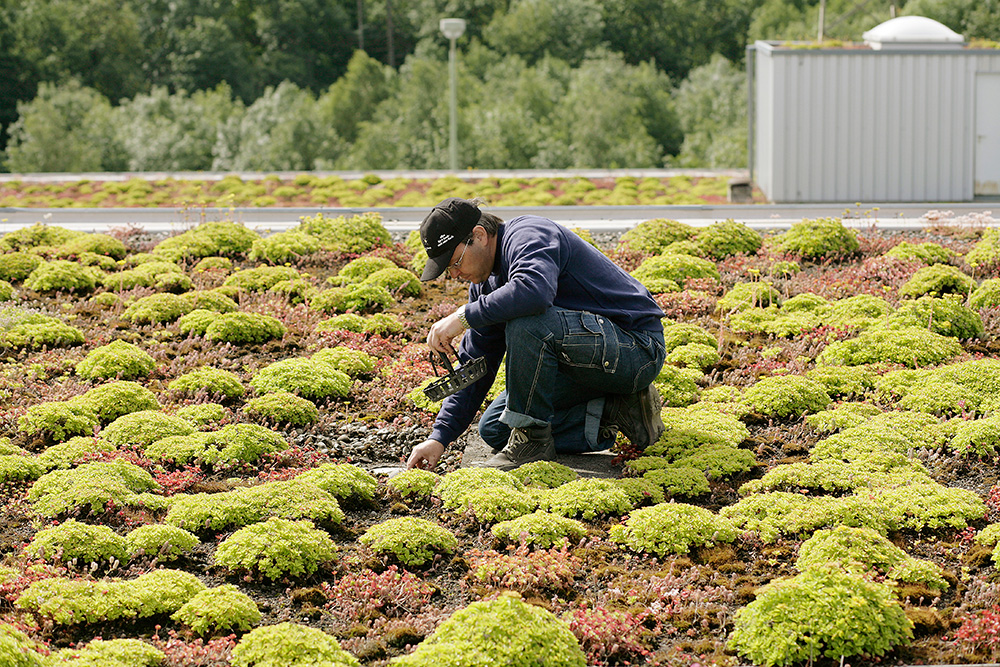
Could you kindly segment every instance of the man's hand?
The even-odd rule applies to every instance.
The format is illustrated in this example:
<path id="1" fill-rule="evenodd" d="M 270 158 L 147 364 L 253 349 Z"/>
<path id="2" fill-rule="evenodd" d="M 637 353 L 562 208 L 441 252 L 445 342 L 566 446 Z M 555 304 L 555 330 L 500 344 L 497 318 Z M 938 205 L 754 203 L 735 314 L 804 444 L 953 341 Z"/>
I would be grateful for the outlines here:
<path id="1" fill-rule="evenodd" d="M 433 439 L 429 439 L 414 447 L 407 461 L 407 469 L 418 468 L 432 470 L 437 464 L 445 450 L 445 445 Z"/>
<path id="2" fill-rule="evenodd" d="M 427 345 L 434 351 L 442 353 L 446 353 L 450 351 L 454 353 L 452 346 L 452 340 L 460 336 L 465 330 L 465 328 L 459 319 L 459 314 L 464 311 L 464 305 L 453 313 L 443 318 L 432 325 L 429 331 L 427 339 Z"/>

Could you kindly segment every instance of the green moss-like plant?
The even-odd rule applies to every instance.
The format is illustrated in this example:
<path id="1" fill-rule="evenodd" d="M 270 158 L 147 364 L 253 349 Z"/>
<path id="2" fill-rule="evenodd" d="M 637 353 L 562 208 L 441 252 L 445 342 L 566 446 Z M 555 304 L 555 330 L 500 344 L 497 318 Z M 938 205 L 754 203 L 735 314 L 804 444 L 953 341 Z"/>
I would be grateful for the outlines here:
<path id="1" fill-rule="evenodd" d="M 854 495 L 839 497 L 821 496 L 811 497 L 796 493 L 777 491 L 751 494 L 735 504 L 723 507 L 718 514 L 731 521 L 741 530 L 756 533 L 763 542 L 772 543 L 782 535 L 789 536 L 808 535 L 819 529 L 841 525 L 871 528 L 883 534 L 894 528 L 895 523 L 878 501 L 867 495 Z"/>
<path id="2" fill-rule="evenodd" d="M 1000 415 L 993 415 L 982 419 L 963 421 L 957 426 L 956 431 L 950 442 L 952 448 L 961 455 L 980 457 L 991 457 L 997 454 L 1000 443 Z"/>
<path id="3" fill-rule="evenodd" d="M 698 231 L 694 239 L 700 255 L 715 260 L 720 260 L 739 253 L 748 254 L 754 254 L 761 247 L 763 240 L 760 233 L 743 224 L 730 219 L 722 222 L 717 222 Z"/>
<path id="4" fill-rule="evenodd" d="M 515 544 L 522 543 L 543 549 L 551 548 L 566 542 L 575 543 L 581 540 L 587 533 L 586 525 L 577 520 L 542 511 L 536 511 L 511 520 L 499 522 L 491 528 L 492 534 L 499 539 Z"/>
<path id="5" fill-rule="evenodd" d="M 51 652 L 47 667 L 157 667 L 165 661 L 166 654 L 140 639 L 110 639 L 109 640 L 95 639 L 84 645 Z"/>
<path id="6" fill-rule="evenodd" d="M 318 290 L 314 284 L 307 279 L 301 278 L 300 279 L 281 281 L 272 286 L 268 291 L 269 293 L 280 294 L 292 304 L 294 305 L 308 302 L 314 297 Z"/>
<path id="7" fill-rule="evenodd" d="M 663 218 L 647 220 L 639 223 L 633 228 L 625 232 L 620 239 L 620 245 L 639 253 L 647 255 L 658 255 L 673 243 L 690 239 L 696 234 L 696 229 L 678 221 L 664 219 Z"/>
<path id="8" fill-rule="evenodd" d="M 731 523 L 702 508 L 680 503 L 661 503 L 652 507 L 644 508 L 632 512 L 624 525 L 611 526 L 610 539 L 635 551 L 663 556 L 668 553 L 681 554 L 689 552 L 694 546 L 711 546 L 718 542 L 732 542 L 738 534 Z"/>
<path id="9" fill-rule="evenodd" d="M 391 235 L 382 223 L 381 215 L 374 213 L 366 213 L 349 217 L 339 216 L 335 218 L 325 217 L 321 212 L 314 216 L 304 217 L 298 229 L 319 239 L 323 249 L 334 252 L 360 254 L 392 245 Z"/>
<path id="10" fill-rule="evenodd" d="M 876 373 L 864 366 L 820 366 L 810 370 L 805 374 L 807 378 L 821 384 L 830 396 L 843 398 L 860 397 L 865 395 L 875 388 Z"/>
<path id="11" fill-rule="evenodd" d="M 263 261 L 277 265 L 293 262 L 301 258 L 312 254 L 320 250 L 320 243 L 318 239 L 299 230 L 293 229 L 274 234 L 268 237 L 256 239 L 252 245 L 249 255 L 250 261 Z"/>
<path id="12" fill-rule="evenodd" d="M 73 238 L 84 235 L 85 233 L 67 229 L 63 227 L 47 225 L 39 222 L 4 234 L 0 241 L 0 252 L 22 251 L 31 248 L 50 246 L 59 246 Z"/>
<path id="13" fill-rule="evenodd" d="M 1000 229 L 990 227 L 986 229 L 977 243 L 965 256 L 966 262 L 974 269 L 983 269 L 989 272 L 1000 265 Z"/>
<path id="14" fill-rule="evenodd" d="M 91 350 L 82 361 L 77 364 L 75 368 L 77 375 L 90 380 L 115 378 L 123 380 L 132 380 L 147 376 L 155 370 L 156 364 L 153 358 L 139 347 L 121 340 L 116 340 L 108 344 Z"/>
<path id="15" fill-rule="evenodd" d="M 700 371 L 668 365 L 664 365 L 654 382 L 654 384 L 660 395 L 662 404 L 668 407 L 681 407 L 689 405 L 697 401 L 700 390 L 696 380 L 702 376 Z"/>
<path id="16" fill-rule="evenodd" d="M 264 367 L 255 374 L 249 384 L 259 393 L 269 393 L 281 391 L 289 392 L 311 400 L 320 400 L 330 398 L 343 398 L 349 394 L 352 382 L 347 374 L 337 370 L 328 364 L 318 364 L 306 358 L 292 358 L 276 362 Z"/>
<path id="17" fill-rule="evenodd" d="M 0 279 L 12 282 L 20 282 L 26 279 L 31 273 L 36 268 L 44 261 L 37 255 L 31 252 L 15 251 L 0 255 Z"/>
<path id="18" fill-rule="evenodd" d="M 0 623 L 0 656 L 3 656 L 8 667 L 47 667 L 48 661 L 43 662 L 43 655 L 38 651 L 41 647 L 29 638 L 25 633 L 8 623 Z"/>
<path id="19" fill-rule="evenodd" d="M 390 292 L 380 285 L 365 283 L 358 283 L 340 287 L 336 287 L 319 292 L 311 301 L 310 307 L 326 313 L 363 312 L 369 313 L 381 310 L 391 305 L 395 300 Z"/>
<path id="20" fill-rule="evenodd" d="M 404 471 L 389 478 L 386 482 L 387 489 L 396 494 L 405 500 L 428 500 L 433 493 L 435 488 L 441 479 L 440 475 L 428 470 L 413 468 Z"/>
<path id="21" fill-rule="evenodd" d="M 648 470 L 643 473 L 642 478 L 658 487 L 668 497 L 694 498 L 709 493 L 710 488 L 706 472 L 699 468 L 688 465 L 671 464 L 670 467 Z"/>
<path id="22" fill-rule="evenodd" d="M 356 504 L 366 504 L 374 501 L 377 484 L 377 479 L 365 470 L 355 465 L 346 463 L 338 464 L 327 462 L 298 475 L 295 479 L 313 484 L 335 496 L 339 500 Z"/>
<path id="23" fill-rule="evenodd" d="M 313 402 L 286 391 L 279 391 L 249 400 L 243 407 L 243 411 L 250 417 L 276 424 L 283 424 L 295 427 L 307 426 L 319 420 L 319 410 Z"/>
<path id="24" fill-rule="evenodd" d="M 765 282 L 742 282 L 735 285 L 717 301 L 717 310 L 724 314 L 738 312 L 753 307 L 766 307 L 772 305 L 778 305 L 780 301 L 780 293 L 769 284 Z"/>
<path id="25" fill-rule="evenodd" d="M 24 288 L 40 292 L 53 292 L 57 291 L 78 292 L 85 292 L 92 291 L 97 285 L 100 276 L 100 272 L 90 267 L 85 267 L 76 262 L 65 260 L 55 260 L 39 264 L 24 281 Z"/>
<path id="26" fill-rule="evenodd" d="M 109 423 L 126 414 L 147 410 L 158 410 L 160 406 L 153 392 L 134 381 L 117 380 L 95 387 L 72 401 L 80 403 L 95 413 L 102 423 Z"/>
<path id="27" fill-rule="evenodd" d="M 343 285 L 349 283 L 361 282 L 378 271 L 385 269 L 397 268 L 395 264 L 389 258 L 373 256 L 363 256 L 350 261 L 338 271 L 336 284 Z"/>
<path id="28" fill-rule="evenodd" d="M 753 412 L 765 417 L 784 419 L 797 417 L 825 409 L 832 400 L 822 384 L 806 377 L 793 375 L 766 377 L 752 385 L 744 391 L 742 401 Z"/>
<path id="29" fill-rule="evenodd" d="M 198 336 L 204 336 L 207 331 L 209 326 L 221 315 L 218 312 L 206 309 L 196 309 L 179 318 L 177 323 L 181 333 Z"/>
<path id="30" fill-rule="evenodd" d="M 73 436 L 92 434 L 98 423 L 98 418 L 95 412 L 85 405 L 77 401 L 55 401 L 40 403 L 29 407 L 23 416 L 19 417 L 17 421 L 19 431 L 28 435 L 43 433 L 48 435 L 56 442 L 62 442 Z"/>
<path id="31" fill-rule="evenodd" d="M 218 564 L 232 571 L 243 571 L 272 580 L 287 578 L 300 579 L 312 575 L 320 566 L 334 559 L 337 549 L 328 534 L 318 529 L 308 520 L 294 521 L 273 517 L 265 521 L 241 528 L 220 543 L 215 554 L 215 559 Z"/>
<path id="32" fill-rule="evenodd" d="M 881 363 L 896 363 L 915 368 L 942 363 L 962 353 L 962 347 L 955 338 L 940 335 L 925 329 L 910 327 L 899 329 L 881 329 L 864 331 L 856 338 L 832 343 L 826 347 L 816 361 L 821 364 L 842 365 L 859 365 Z"/>
<path id="33" fill-rule="evenodd" d="M 814 567 L 793 578 L 772 582 L 759 591 L 755 600 L 737 613 L 728 646 L 760 665 L 789 665 L 822 657 L 835 659 L 863 654 L 881 656 L 894 647 L 911 640 L 913 624 L 895 601 L 891 587 L 869 581 L 835 567 Z"/>
<path id="34" fill-rule="evenodd" d="M 320 332 L 325 331 L 347 331 L 357 333 L 361 333 L 365 331 L 365 326 L 366 320 L 363 316 L 352 313 L 345 313 L 319 322 L 316 326 L 316 331 Z"/>
<path id="35" fill-rule="evenodd" d="M 968 298 L 968 305 L 974 309 L 995 308 L 1000 305 L 1000 279 L 994 278 L 983 281 Z"/>
<path id="36" fill-rule="evenodd" d="M 54 470 L 43 475 L 30 488 L 26 497 L 37 515 L 50 518 L 85 510 L 95 515 L 104 512 L 109 505 L 141 507 L 144 501 L 143 493 L 155 489 L 156 484 L 149 472 L 131 463 L 119 459 L 109 462 L 94 462 L 67 470 Z"/>
<path id="37" fill-rule="evenodd" d="M 25 549 L 25 553 L 37 558 L 63 563 L 76 562 L 80 567 L 91 563 L 125 562 L 127 558 L 126 540 L 107 526 L 91 525 L 69 519 L 61 524 L 38 531 Z"/>
<path id="38" fill-rule="evenodd" d="M 252 247 L 253 242 L 260 238 L 258 234 L 235 222 L 223 220 L 206 222 L 188 231 L 164 240 L 157 244 L 153 251 L 155 255 L 167 258 L 171 261 L 189 258 L 199 258 L 213 256 L 233 256 L 247 253 Z"/>
<path id="39" fill-rule="evenodd" d="M 264 343 L 271 340 L 281 339 L 286 333 L 286 328 L 277 318 L 267 315 L 239 311 L 220 314 L 212 320 L 205 329 L 205 337 L 209 340 L 230 343 L 239 345 Z"/>
<path id="40" fill-rule="evenodd" d="M 950 264 L 958 257 L 958 253 L 932 242 L 914 243 L 903 241 L 898 244 L 885 253 L 884 256 L 900 259 L 920 261 L 927 265 L 940 264 Z"/>
<path id="41" fill-rule="evenodd" d="M 545 492 L 539 499 L 539 508 L 571 519 L 579 517 L 589 521 L 600 515 L 605 516 L 617 516 L 630 512 L 634 506 L 628 494 L 612 480 L 593 478 L 580 478 Z"/>
<path id="42" fill-rule="evenodd" d="M 227 425 L 213 434 L 212 446 L 208 448 L 202 456 L 207 463 L 232 463 L 236 462 L 253 463 L 266 454 L 275 453 L 287 449 L 287 442 L 282 434 L 257 424 L 238 423 Z"/>
<path id="43" fill-rule="evenodd" d="M 563 622 L 546 610 L 526 603 L 515 595 L 505 594 L 493 600 L 475 602 L 454 614 L 437 628 L 431 636 L 419 644 L 413 653 L 392 660 L 390 664 L 396 667 L 457 667 L 461 665 L 494 665 L 498 667 L 584 667 L 588 661 L 575 636 Z"/>
<path id="44" fill-rule="evenodd" d="M 260 623 L 262 616 L 255 602 L 247 595 L 239 591 L 234 585 L 224 584 L 218 587 L 206 589 L 196 595 L 171 616 L 172 620 L 182 623 L 194 633 L 202 636 L 218 633 L 222 631 L 249 631 Z"/>
<path id="45" fill-rule="evenodd" d="M 261 266 L 239 271 L 226 278 L 224 285 L 234 287 L 244 291 L 255 292 L 265 292 L 279 282 L 301 278 L 299 273 L 295 268 L 280 266 Z"/>
<path id="46" fill-rule="evenodd" d="M 545 488 L 555 488 L 563 484 L 574 480 L 579 477 L 578 473 L 571 468 L 557 462 L 547 461 L 535 461 L 520 466 L 510 472 L 515 477 L 526 487 Z"/>
<path id="47" fill-rule="evenodd" d="M 857 402 L 859 403 L 843 403 L 833 408 L 808 415 L 804 418 L 807 424 L 821 433 L 831 433 L 862 424 L 868 419 L 880 413 L 881 409 L 875 405 Z"/>
<path id="48" fill-rule="evenodd" d="M 155 461 L 177 465 L 183 465 L 195 462 L 201 462 L 207 451 L 215 442 L 215 434 L 211 432 L 194 432 L 186 435 L 175 435 L 159 438 L 144 448 L 144 455 L 148 458 Z"/>
<path id="49" fill-rule="evenodd" d="M 121 619 L 138 619 L 173 613 L 205 587 L 195 575 L 176 570 L 158 569 L 131 580 L 106 579 L 98 581 L 52 577 L 32 583 L 15 601 L 15 606 L 56 624 L 67 625 L 114 621 Z"/>
<path id="50" fill-rule="evenodd" d="M 502 486 L 487 486 L 468 493 L 468 503 L 467 510 L 479 523 L 492 523 L 509 520 L 525 515 L 535 510 L 537 506 L 536 501 L 526 493 Z"/>
<path id="51" fill-rule="evenodd" d="M 513 473 L 492 468 L 462 468 L 448 473 L 442 478 L 435 491 L 436 495 L 441 498 L 443 508 L 457 510 L 463 508 L 468 504 L 470 494 L 479 489 L 487 487 L 505 487 L 517 491 L 524 491 L 524 485 Z"/>
<path id="52" fill-rule="evenodd" d="M 832 218 L 822 218 L 813 220 L 807 219 L 792 225 L 790 229 L 777 238 L 776 245 L 780 251 L 799 256 L 805 259 L 816 261 L 827 259 L 842 259 L 857 252 L 859 245 L 855 233 L 845 227 L 840 220 Z"/>
<path id="53" fill-rule="evenodd" d="M 414 517 L 402 517 L 385 521 L 369 528 L 358 540 L 377 554 L 393 559 L 405 566 L 419 567 L 431 561 L 436 554 L 451 553 L 459 542 L 451 531 L 430 521 Z"/>
<path id="54" fill-rule="evenodd" d="M 699 344 L 718 350 L 718 342 L 709 332 L 694 324 L 683 322 L 664 322 L 664 334 L 665 348 L 668 353 L 679 347 L 690 344 Z"/>
<path id="55" fill-rule="evenodd" d="M 719 278 L 719 273 L 714 263 L 708 260 L 688 255 L 669 253 L 647 258 L 631 274 L 644 285 L 657 281 L 671 281 L 682 288 L 687 280 L 693 278 Z"/>
<path id="56" fill-rule="evenodd" d="M 854 296 L 838 300 L 830 304 L 822 313 L 822 320 L 824 324 L 839 328 L 864 329 L 881 320 L 893 310 L 892 306 L 884 299 L 870 294 L 859 294 Z"/>
<path id="57" fill-rule="evenodd" d="M 880 324 L 887 328 L 894 329 L 911 327 L 924 328 L 941 335 L 964 339 L 976 338 L 984 334 L 984 326 L 978 313 L 964 305 L 961 297 L 954 295 L 947 295 L 941 298 L 926 296 L 904 302 Z"/>
<path id="58" fill-rule="evenodd" d="M 232 667 L 360 667 L 360 663 L 352 656 L 341 648 L 336 639 L 317 629 L 295 623 L 285 622 L 275 625 L 256 628 L 244 636 L 233 650 L 232 659 Z"/>
<path id="59" fill-rule="evenodd" d="M 719 363 L 721 357 L 715 347 L 698 343 L 690 343 L 676 347 L 669 352 L 665 360 L 667 364 L 703 371 Z"/>
<path id="60" fill-rule="evenodd" d="M 189 302 L 189 310 L 200 309 L 213 311 L 219 313 L 235 312 L 239 309 L 239 305 L 233 300 L 232 296 L 224 293 L 224 288 L 218 288 L 213 290 L 198 290 L 190 292 L 184 295 L 185 300 Z"/>
<path id="61" fill-rule="evenodd" d="M 190 553 L 199 543 L 198 537 L 187 531 L 177 527 L 163 524 L 148 524 L 135 528 L 125 536 L 125 544 L 128 555 L 132 558 L 143 556 L 154 558 L 159 562 L 168 562 L 176 560 L 186 554 Z"/>
<path id="62" fill-rule="evenodd" d="M 184 436 L 193 433 L 194 429 L 189 422 L 179 417 L 154 410 L 148 410 L 126 414 L 120 417 L 106 427 L 101 433 L 101 437 L 110 443 L 119 447 L 132 446 L 144 449 L 154 442 L 163 438 L 176 435 Z"/>
<path id="63" fill-rule="evenodd" d="M 408 297 L 419 297 L 423 291 L 419 278 L 412 272 L 407 269 L 394 267 L 381 269 L 371 274 L 363 280 L 361 284 L 381 286 L 392 294 Z"/>
<path id="64" fill-rule="evenodd" d="M 899 296 L 914 298 L 925 295 L 940 296 L 947 294 L 956 294 L 964 298 L 971 294 L 977 287 L 976 281 L 956 267 L 945 264 L 935 264 L 919 270 L 905 283 L 899 289 Z"/>
<path id="65" fill-rule="evenodd" d="M 192 393 L 204 392 L 211 396 L 232 400 L 243 396 L 245 389 L 238 376 L 232 372 L 221 369 L 206 367 L 201 367 L 182 375 L 169 383 L 168 388 L 173 391 Z"/>
<path id="66" fill-rule="evenodd" d="M 197 273 L 212 272 L 227 272 L 232 269 L 233 263 L 231 259 L 227 257 L 213 256 L 203 258 L 196 263 L 192 270 Z"/>
<path id="67" fill-rule="evenodd" d="M 175 414 L 179 417 L 192 424 L 195 428 L 199 428 L 222 421 L 227 416 L 227 411 L 224 406 L 216 403 L 201 403 L 184 406 L 178 409 Z"/>
<path id="68" fill-rule="evenodd" d="M 353 349 L 343 346 L 325 348 L 315 353 L 311 357 L 313 361 L 330 364 L 336 369 L 345 373 L 352 377 L 373 373 L 377 362 L 376 358 L 360 350 Z"/>
<path id="69" fill-rule="evenodd" d="M 104 276 L 101 283 L 105 288 L 115 291 L 122 291 L 142 287 L 149 287 L 177 293 L 187 291 L 193 287 L 193 282 L 186 276 L 178 265 L 172 262 L 159 260 L 153 260 L 137 264 L 133 268 Z"/>
<path id="70" fill-rule="evenodd" d="M 190 300 L 180 295 L 169 293 L 161 293 L 143 297 L 131 304 L 121 316 L 135 324 L 159 324 L 172 322 L 185 315 L 191 310 Z"/>

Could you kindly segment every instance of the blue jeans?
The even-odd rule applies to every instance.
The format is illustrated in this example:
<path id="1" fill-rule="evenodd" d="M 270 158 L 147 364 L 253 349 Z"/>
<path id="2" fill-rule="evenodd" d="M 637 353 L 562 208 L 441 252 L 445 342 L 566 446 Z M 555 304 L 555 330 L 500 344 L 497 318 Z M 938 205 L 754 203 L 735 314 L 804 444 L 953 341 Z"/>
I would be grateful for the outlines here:
<path id="1" fill-rule="evenodd" d="M 608 449 L 614 442 L 614 436 L 600 438 L 599 427 L 606 395 L 615 394 L 631 394 L 647 387 L 659 374 L 665 359 L 665 347 L 662 332 L 625 331 L 605 317 L 587 312 L 551 307 L 544 313 L 508 321 L 506 325 L 506 389 L 489 406 L 480 421 L 479 430 L 485 442 L 495 449 L 505 447 L 512 428 L 551 424 L 557 451 L 565 454 Z"/>

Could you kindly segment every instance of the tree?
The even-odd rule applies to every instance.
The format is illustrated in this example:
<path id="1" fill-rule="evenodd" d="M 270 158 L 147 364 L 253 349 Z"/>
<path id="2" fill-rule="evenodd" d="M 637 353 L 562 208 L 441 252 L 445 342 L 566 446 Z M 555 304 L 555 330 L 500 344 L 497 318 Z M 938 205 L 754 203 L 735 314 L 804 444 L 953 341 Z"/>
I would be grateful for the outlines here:
<path id="1" fill-rule="evenodd" d="M 483 41 L 504 55 L 517 55 L 523 57 L 530 65 L 545 55 L 550 55 L 576 65 L 582 60 L 588 50 L 595 48 L 601 43 L 604 27 L 604 21 L 600 3 L 595 0 L 512 0 L 509 11 L 496 14 L 483 33 Z"/>
<path id="2" fill-rule="evenodd" d="M 81 86 L 79 82 L 73 80 L 60 86 L 44 83 L 40 84 L 37 97 L 30 102 L 18 104 L 19 119 L 11 126 L 6 166 L 12 172 L 119 171 L 125 167 L 124 151 L 118 141 L 111 106 L 107 99 L 94 89 Z"/>
<path id="3" fill-rule="evenodd" d="M 677 166 L 689 168 L 726 168 L 741 167 L 747 165 L 747 102 L 745 73 L 719 54 L 715 54 L 709 63 L 694 69 L 689 76 L 678 88 L 675 95 L 677 110 L 683 132 L 683 144 L 675 162 Z"/>
<path id="4" fill-rule="evenodd" d="M 784 0 L 766 0 L 755 12 L 748 33 L 750 40 L 792 40 L 803 41 L 816 40 L 819 33 L 819 0 L 795 0 L 791 2 Z M 863 2 L 856 0 L 827 0 L 825 11 L 823 34 L 825 39 L 834 39 L 848 41 L 860 41 L 865 31 L 890 18 L 888 4 Z"/>
<path id="5" fill-rule="evenodd" d="M 317 110 L 320 122 L 333 130 L 339 138 L 348 143 L 356 141 L 360 124 L 373 118 L 379 104 L 394 93 L 396 82 L 395 72 L 362 51 L 356 51 L 348 64 L 346 73 L 326 90 L 318 99 Z"/>
<path id="6" fill-rule="evenodd" d="M 910 0 L 903 9 L 903 14 L 925 16 L 936 20 L 965 36 L 966 40 L 981 39 L 1000 41 L 1000 0 Z"/>

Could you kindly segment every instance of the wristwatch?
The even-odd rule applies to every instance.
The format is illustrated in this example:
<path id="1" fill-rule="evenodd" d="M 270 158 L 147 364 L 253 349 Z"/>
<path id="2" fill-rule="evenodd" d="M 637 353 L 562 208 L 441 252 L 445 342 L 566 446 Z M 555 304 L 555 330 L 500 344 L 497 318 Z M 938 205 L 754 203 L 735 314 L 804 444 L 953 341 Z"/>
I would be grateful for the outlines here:
<path id="1" fill-rule="evenodd" d="M 466 330 L 471 328 L 466 318 L 464 307 L 457 311 L 458 317 L 461 324 Z"/>

